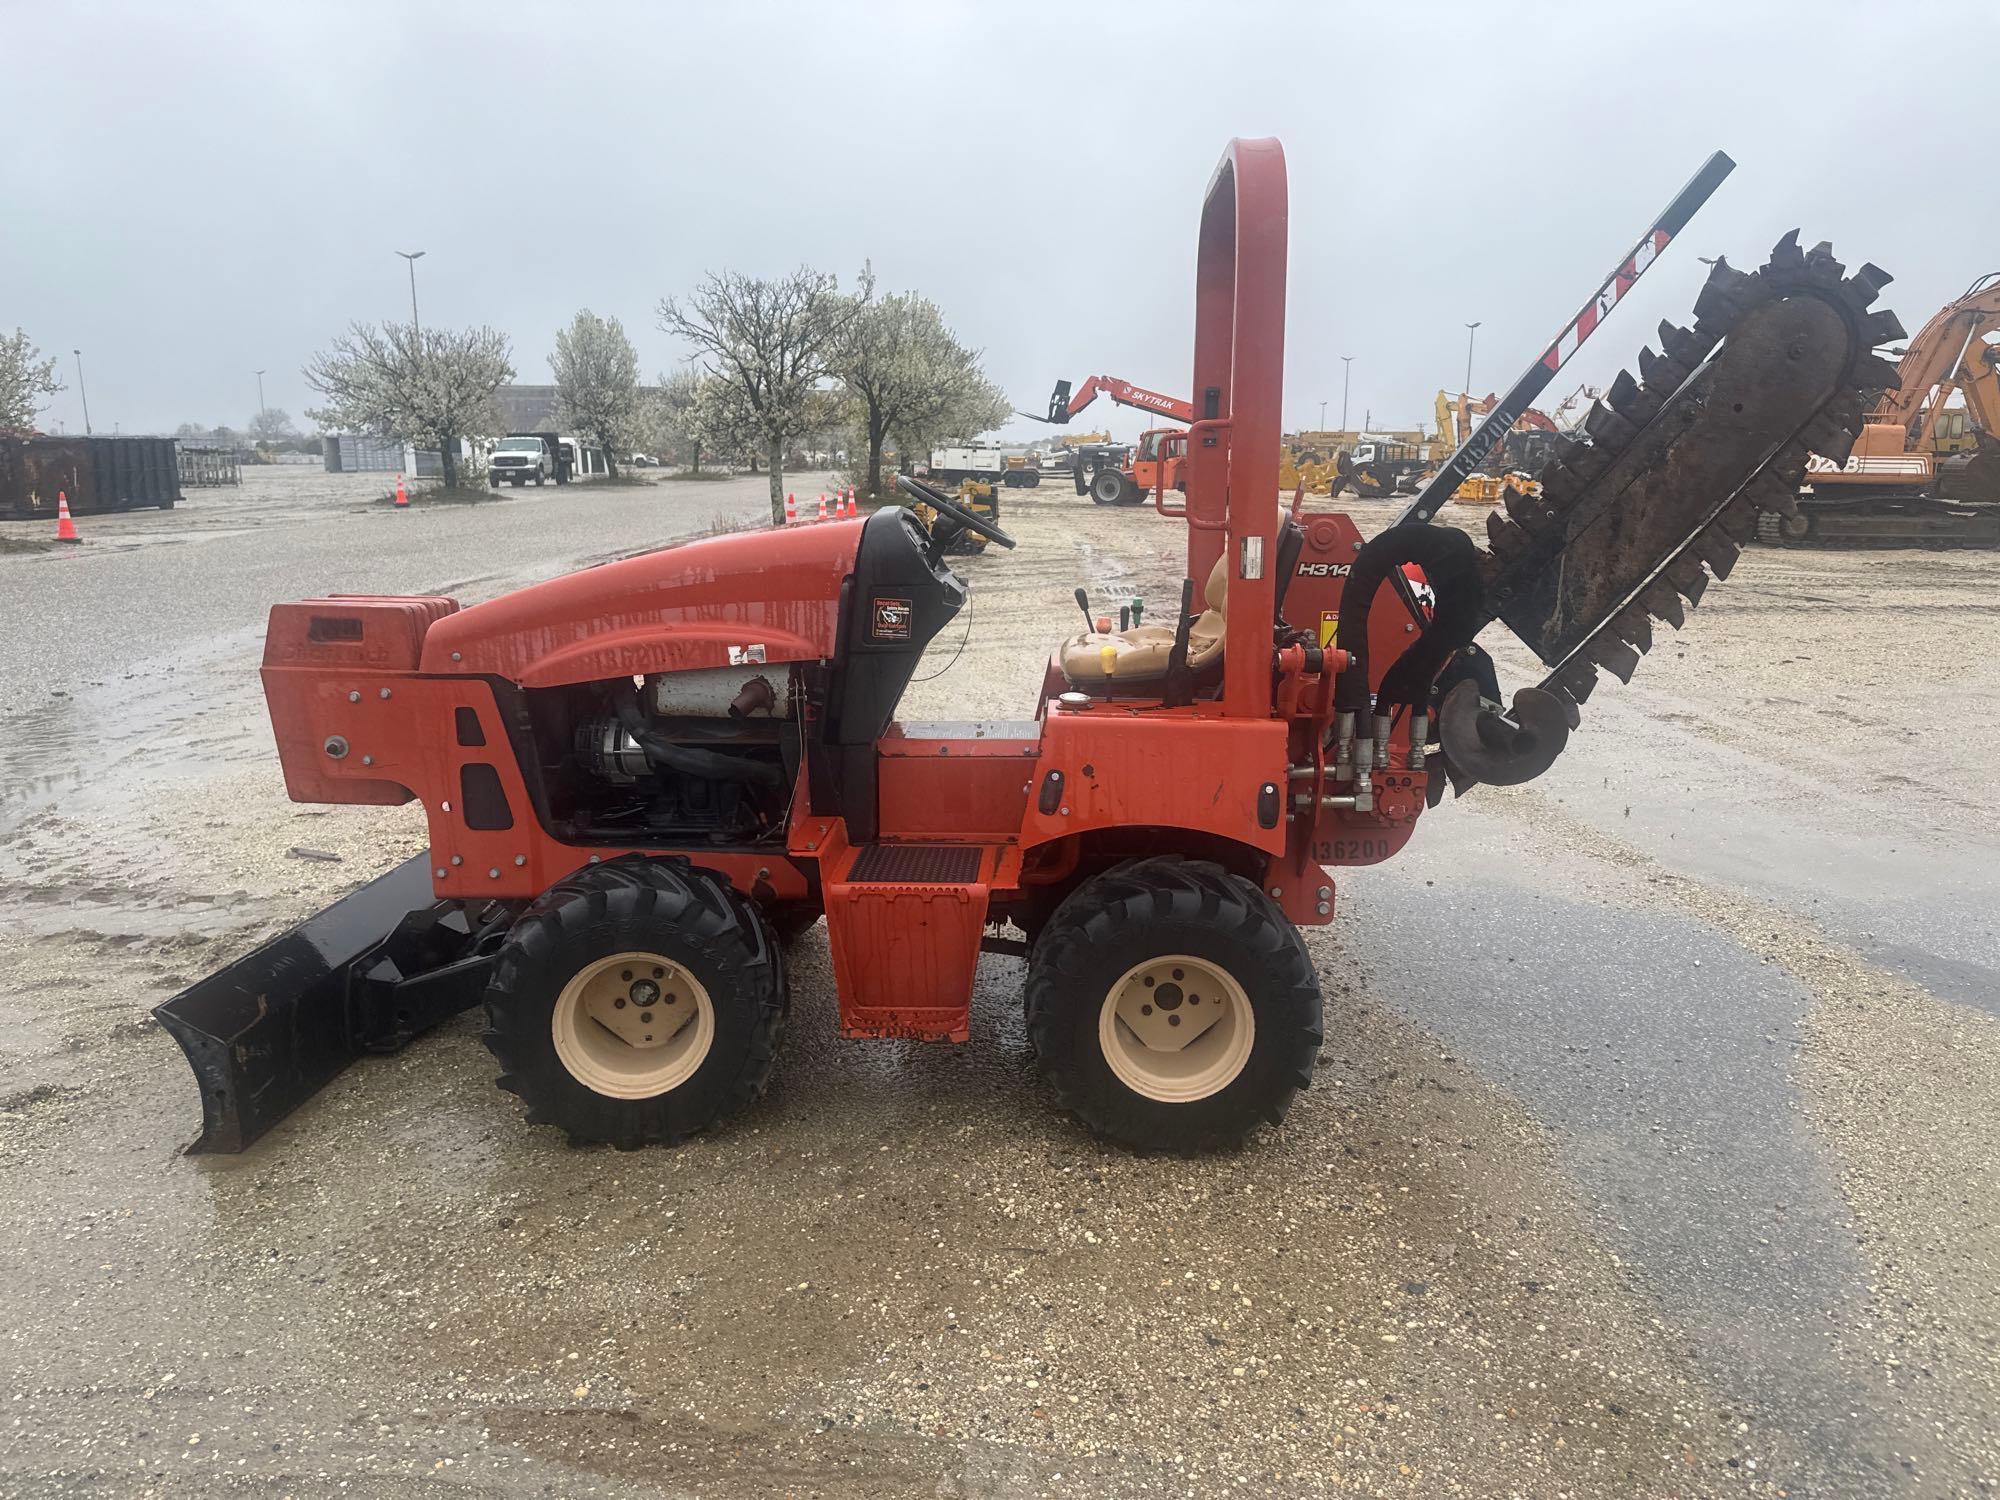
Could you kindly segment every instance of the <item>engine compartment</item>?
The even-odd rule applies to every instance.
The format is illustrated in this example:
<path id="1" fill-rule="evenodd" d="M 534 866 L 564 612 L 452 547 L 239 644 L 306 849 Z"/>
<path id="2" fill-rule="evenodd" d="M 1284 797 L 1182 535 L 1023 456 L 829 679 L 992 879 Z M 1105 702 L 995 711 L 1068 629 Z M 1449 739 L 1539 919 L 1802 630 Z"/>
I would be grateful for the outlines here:
<path id="1" fill-rule="evenodd" d="M 544 825 L 556 837 L 574 842 L 743 844 L 782 840 L 799 764 L 802 697 L 795 667 L 745 666 L 607 680 L 523 691 L 520 716 L 527 740 L 521 759 L 538 770 L 534 789 Z"/>

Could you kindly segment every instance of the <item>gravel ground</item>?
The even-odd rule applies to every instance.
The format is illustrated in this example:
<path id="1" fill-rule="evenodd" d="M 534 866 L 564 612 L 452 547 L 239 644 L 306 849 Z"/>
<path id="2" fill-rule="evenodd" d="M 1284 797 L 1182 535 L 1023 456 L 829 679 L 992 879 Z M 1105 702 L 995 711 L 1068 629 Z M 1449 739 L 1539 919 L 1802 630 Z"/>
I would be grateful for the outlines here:
<path id="1" fill-rule="evenodd" d="M 253 677 L 264 608 L 324 588 L 497 590 L 670 535 L 760 514 L 763 480 L 561 492 L 396 517 L 368 505 L 369 483 L 281 472 L 170 515 L 99 518 L 78 553 L 0 555 L 17 623 L 0 651 L 0 878 L 11 918 L 0 938 L 0 1187 L 12 1205 L 0 1266 L 10 1423 L 0 1429 L 0 1492 L 12 1494 L 566 1495 L 1981 1495 L 2000 1479 L 1994 873 L 2000 556 L 1754 552 L 1628 690 L 1604 689 L 1564 761 L 1537 785 L 1438 808 L 1397 862 L 1345 878 L 1340 922 L 1309 937 L 1330 1011 L 1320 1078 L 1283 1128 L 1215 1160 L 1161 1163 L 1100 1146 L 1053 1112 L 1026 1056 L 1015 959 L 985 959 L 966 1046 L 837 1042 L 824 938 L 809 934 L 796 961 L 794 1022 L 771 1094 L 737 1125 L 671 1152 L 576 1152 L 520 1122 L 468 1020 L 347 1074 L 244 1157 L 192 1160 L 193 1085 L 147 1007 L 419 846 L 410 811 L 297 807 L 285 801 Z M 1021 549 L 967 560 L 973 620 L 934 645 L 906 718 L 1025 712 L 1073 586 L 1167 598 L 1183 535 L 1150 512 L 1101 511 L 1049 486 L 1006 501 Z"/>

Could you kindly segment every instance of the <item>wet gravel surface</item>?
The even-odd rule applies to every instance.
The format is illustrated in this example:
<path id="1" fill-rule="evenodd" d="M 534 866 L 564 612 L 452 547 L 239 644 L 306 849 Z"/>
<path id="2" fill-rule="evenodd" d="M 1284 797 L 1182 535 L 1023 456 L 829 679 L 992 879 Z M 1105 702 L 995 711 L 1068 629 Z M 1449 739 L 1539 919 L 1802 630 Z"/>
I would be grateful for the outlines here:
<path id="1" fill-rule="evenodd" d="M 345 1495 L 1981 1495 L 2000 1482 L 2000 1209 L 1991 881 L 1999 790 L 1988 769 L 2000 558 L 1754 552 L 1629 689 L 1601 691 L 1568 755 L 1543 782 L 1437 809 L 1399 860 L 1343 879 L 1340 921 L 1309 939 L 1329 1000 L 1321 1075 L 1284 1127 L 1215 1160 L 1164 1163 L 1099 1146 L 1053 1112 L 1025 1054 L 1017 960 L 986 958 L 965 1047 L 837 1042 L 823 935 L 809 932 L 794 953 L 794 1019 L 771 1094 L 740 1123 L 671 1152 L 572 1151 L 522 1122 L 468 1021 L 349 1072 L 244 1157 L 192 1160 L 193 1085 L 147 1007 L 419 846 L 410 812 L 286 803 L 253 679 L 264 608 L 317 590 L 458 588 L 471 597 L 763 506 L 763 481 L 562 494 L 394 517 L 368 506 L 369 483 L 286 473 L 256 491 L 257 525 L 207 509 L 98 520 L 82 555 L 0 555 L 13 626 L 0 649 L 0 1035 L 2 1493 Z M 962 654 L 905 704 L 912 719 L 1021 712 L 1075 586 L 1165 598 L 1182 538 L 1150 512 L 1101 511 L 1053 487 L 1007 501 L 1022 548 L 968 560 L 975 616 Z"/>

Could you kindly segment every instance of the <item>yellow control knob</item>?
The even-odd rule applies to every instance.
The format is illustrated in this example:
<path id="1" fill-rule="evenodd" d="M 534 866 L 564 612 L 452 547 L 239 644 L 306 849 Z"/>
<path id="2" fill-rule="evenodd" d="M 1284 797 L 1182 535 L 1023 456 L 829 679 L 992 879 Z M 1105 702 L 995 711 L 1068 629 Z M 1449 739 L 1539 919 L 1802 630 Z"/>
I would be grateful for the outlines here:
<path id="1" fill-rule="evenodd" d="M 1108 677 L 1115 675 L 1115 664 L 1117 656 L 1117 650 L 1114 644 L 1106 643 L 1100 647 L 1100 659 L 1104 675 Z"/>

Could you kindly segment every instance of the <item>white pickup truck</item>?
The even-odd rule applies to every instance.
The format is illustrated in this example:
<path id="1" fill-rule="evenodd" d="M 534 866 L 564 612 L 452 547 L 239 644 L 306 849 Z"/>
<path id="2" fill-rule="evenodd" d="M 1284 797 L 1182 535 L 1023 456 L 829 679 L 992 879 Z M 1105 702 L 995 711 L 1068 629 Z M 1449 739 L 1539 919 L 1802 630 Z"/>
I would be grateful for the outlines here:
<path id="1" fill-rule="evenodd" d="M 488 483 L 491 488 L 498 489 L 504 481 L 518 488 L 531 481 L 539 487 L 555 475 L 555 459 L 545 439 L 536 435 L 514 435 L 502 439 L 493 450 L 488 463 Z"/>

